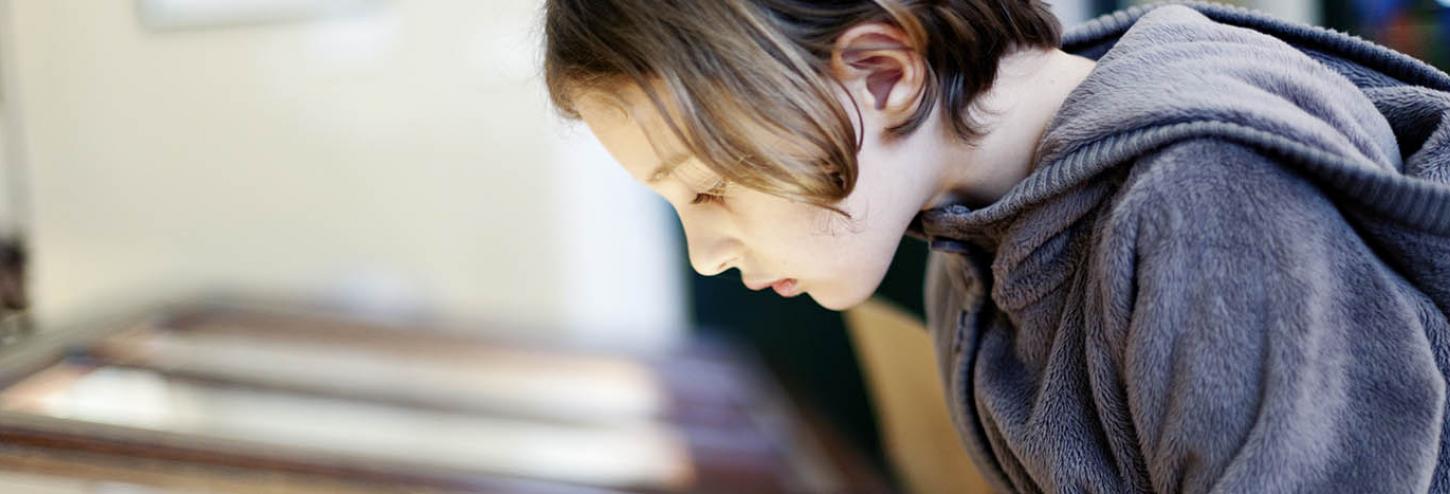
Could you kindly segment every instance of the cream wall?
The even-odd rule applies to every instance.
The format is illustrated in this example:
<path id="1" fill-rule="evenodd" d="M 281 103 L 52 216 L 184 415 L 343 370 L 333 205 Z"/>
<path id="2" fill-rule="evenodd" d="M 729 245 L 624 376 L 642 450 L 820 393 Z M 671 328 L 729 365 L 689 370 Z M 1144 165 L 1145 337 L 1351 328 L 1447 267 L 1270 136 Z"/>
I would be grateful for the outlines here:
<path id="1" fill-rule="evenodd" d="M 554 118 L 535 74 L 537 0 L 375 1 L 377 7 L 338 18 L 205 29 L 153 31 L 142 26 L 133 0 L 7 0 L 3 31 L 7 118 L 19 124 L 7 137 L 22 144 L 8 161 L 23 170 L 29 212 L 21 216 L 32 246 L 31 289 L 39 320 L 50 325 L 116 306 L 217 289 L 318 297 L 388 313 L 426 313 L 452 318 L 499 321 L 592 338 L 652 341 L 671 338 L 682 322 L 678 255 L 664 209 L 616 168 L 587 134 Z"/>

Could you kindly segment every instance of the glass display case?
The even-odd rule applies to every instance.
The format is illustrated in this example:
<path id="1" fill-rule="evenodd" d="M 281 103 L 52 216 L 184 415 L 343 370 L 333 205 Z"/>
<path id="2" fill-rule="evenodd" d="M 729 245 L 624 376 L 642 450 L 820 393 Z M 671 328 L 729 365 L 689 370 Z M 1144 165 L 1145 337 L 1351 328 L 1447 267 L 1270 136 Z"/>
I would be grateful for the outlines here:
<path id="1" fill-rule="evenodd" d="M 378 324 L 315 311 L 212 302 L 157 310 L 108 324 L 43 335 L 7 348 L 0 360 L 0 487 L 26 485 L 24 492 L 113 492 L 119 484 L 132 492 L 845 492 L 880 485 L 851 453 L 827 445 L 746 353 L 721 343 L 693 342 L 673 350 L 645 355 L 520 341 L 495 341 L 423 325 Z"/>

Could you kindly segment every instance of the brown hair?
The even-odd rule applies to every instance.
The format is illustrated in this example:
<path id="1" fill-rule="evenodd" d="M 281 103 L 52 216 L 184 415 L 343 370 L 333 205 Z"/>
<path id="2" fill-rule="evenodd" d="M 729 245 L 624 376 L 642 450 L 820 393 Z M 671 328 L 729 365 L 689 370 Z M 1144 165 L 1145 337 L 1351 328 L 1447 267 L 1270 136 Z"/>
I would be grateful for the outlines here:
<path id="1" fill-rule="evenodd" d="M 616 91 L 625 83 L 641 87 L 674 135 L 709 168 L 729 182 L 828 208 L 849 195 L 856 181 L 859 145 L 851 117 L 835 98 L 829 66 L 833 43 L 844 30 L 864 22 L 886 22 L 903 29 L 930 72 L 914 115 L 889 129 L 892 136 L 908 135 L 928 118 L 938 99 L 956 134 L 972 143 L 986 132 L 968 111 L 972 103 L 993 84 L 999 59 L 1020 48 L 1056 48 L 1060 43 L 1060 23 L 1041 0 L 548 0 L 545 9 L 545 79 L 554 105 L 566 118 L 579 119 L 574 98 L 587 90 Z M 790 136 L 789 149 L 771 146 L 769 137 Z"/>

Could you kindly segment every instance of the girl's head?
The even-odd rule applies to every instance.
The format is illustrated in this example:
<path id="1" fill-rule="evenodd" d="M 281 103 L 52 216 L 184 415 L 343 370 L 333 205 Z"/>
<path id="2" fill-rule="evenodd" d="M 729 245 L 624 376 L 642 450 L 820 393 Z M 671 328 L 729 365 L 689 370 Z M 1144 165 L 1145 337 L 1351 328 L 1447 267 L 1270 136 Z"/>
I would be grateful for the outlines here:
<path id="1" fill-rule="evenodd" d="M 583 119 L 620 165 L 675 206 L 685 228 L 692 265 L 705 276 L 738 267 L 746 284 L 758 289 L 785 278 L 825 307 L 842 310 L 874 293 L 911 218 L 941 193 L 943 138 L 969 147 L 986 134 L 976 103 L 995 81 L 999 60 L 1017 51 L 1058 47 L 1060 27 L 1041 0 L 548 0 L 546 10 L 545 77 L 555 105 L 567 117 Z"/>

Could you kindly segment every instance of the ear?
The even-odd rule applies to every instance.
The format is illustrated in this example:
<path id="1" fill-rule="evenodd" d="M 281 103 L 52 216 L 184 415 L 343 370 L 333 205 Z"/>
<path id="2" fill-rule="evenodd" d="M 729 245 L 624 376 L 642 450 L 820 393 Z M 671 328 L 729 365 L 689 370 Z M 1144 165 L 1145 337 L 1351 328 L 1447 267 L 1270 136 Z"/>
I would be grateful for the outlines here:
<path id="1" fill-rule="evenodd" d="M 831 60 L 832 70 L 837 79 L 845 86 L 850 95 L 865 106 L 886 114 L 893 121 L 898 117 L 904 117 L 914 111 L 926 76 L 925 61 L 902 30 L 888 23 L 870 22 L 854 26 L 840 35 L 834 44 Z"/>

